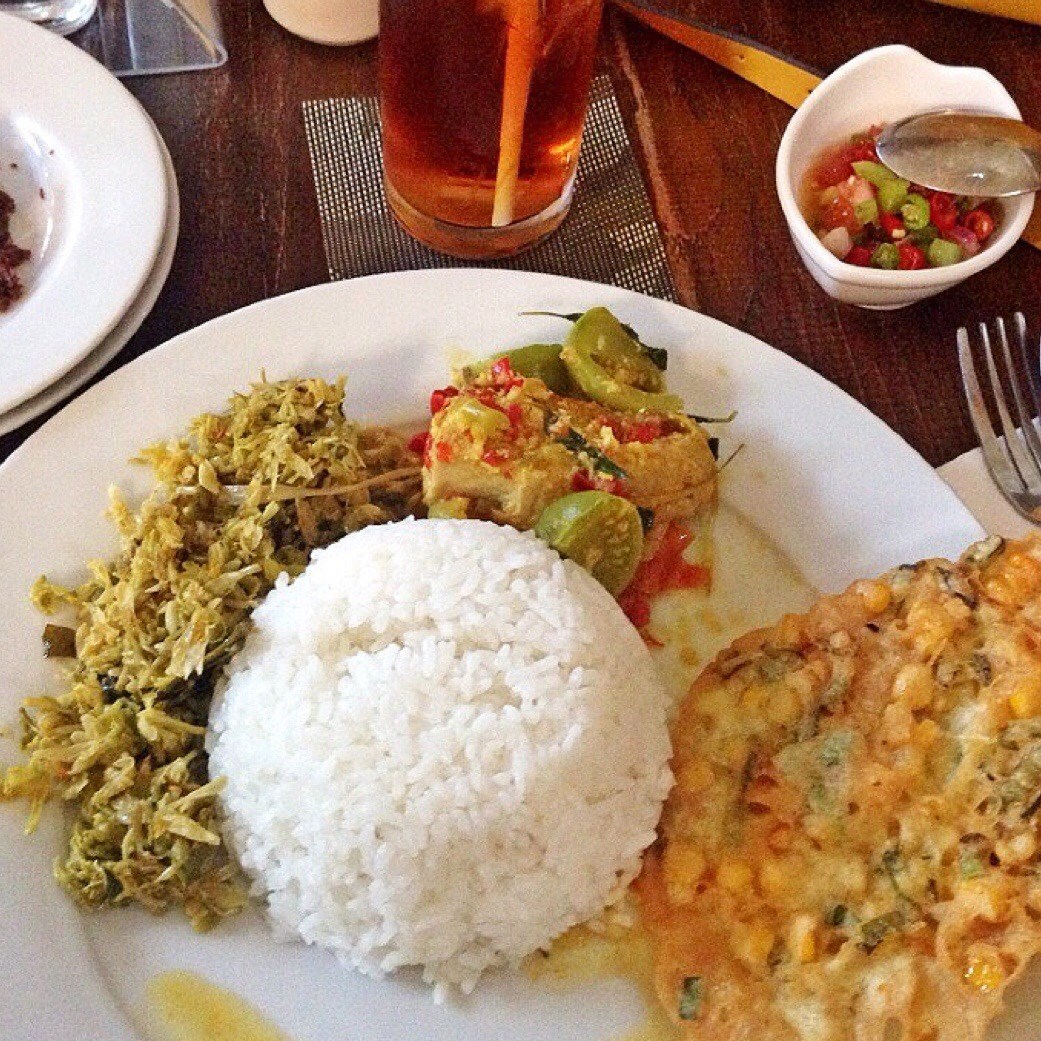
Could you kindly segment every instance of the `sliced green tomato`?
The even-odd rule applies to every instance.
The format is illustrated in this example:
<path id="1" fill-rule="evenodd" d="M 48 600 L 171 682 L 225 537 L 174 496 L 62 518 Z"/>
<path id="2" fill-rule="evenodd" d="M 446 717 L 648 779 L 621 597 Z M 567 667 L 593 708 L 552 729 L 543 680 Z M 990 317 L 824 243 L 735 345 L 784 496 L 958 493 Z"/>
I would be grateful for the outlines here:
<path id="1" fill-rule="evenodd" d="M 574 383 L 590 398 L 608 407 L 627 412 L 651 411 L 662 412 L 677 412 L 682 410 L 682 400 L 678 397 L 664 392 L 664 379 L 661 372 L 607 308 L 598 307 L 588 311 L 575 322 L 564 344 L 561 356 Z"/>
<path id="2" fill-rule="evenodd" d="M 857 219 L 861 225 L 872 224 L 878 222 L 879 212 L 878 204 L 875 198 L 871 198 L 855 205 L 854 212 Z"/>
<path id="3" fill-rule="evenodd" d="M 643 551 L 643 528 L 638 510 L 630 501 L 609 493 L 598 491 L 584 491 L 570 494 L 557 499 L 544 509 L 535 527 L 535 533 L 560 553 L 588 570 L 612 595 L 617 596 L 632 580 Z"/>
<path id="4" fill-rule="evenodd" d="M 937 267 L 949 266 L 963 259 L 963 253 L 961 248 L 957 243 L 938 238 L 929 245 L 927 256 L 930 266 Z"/>
<path id="5" fill-rule="evenodd" d="M 553 344 L 535 343 L 494 355 L 487 359 L 465 367 L 464 373 L 468 379 L 472 379 L 477 375 L 490 369 L 491 365 L 503 358 L 508 360 L 514 372 L 523 377 L 540 379 L 552 392 L 565 395 L 572 389 L 567 367 L 561 358 L 562 344 Z"/>
<path id="6" fill-rule="evenodd" d="M 895 177 L 878 187 L 878 203 L 881 209 L 888 213 L 896 213 L 907 200 L 910 182 L 904 179 Z"/>
<path id="7" fill-rule="evenodd" d="M 878 188 L 887 182 L 895 179 L 896 175 L 887 167 L 881 163 L 865 160 L 853 162 L 852 166 L 856 174 Z"/>
<path id="8" fill-rule="evenodd" d="M 900 209 L 905 228 L 909 231 L 920 231 L 930 224 L 930 202 L 918 193 L 909 193 Z"/>
<path id="9" fill-rule="evenodd" d="M 899 265 L 899 249 L 894 243 L 881 243 L 874 250 L 871 257 L 871 265 L 878 268 L 893 270 L 897 269 Z"/>
<path id="10" fill-rule="evenodd" d="M 487 437 L 510 427 L 510 421 L 503 412 L 485 405 L 474 398 L 461 395 L 448 403 L 450 410 L 446 416 L 446 422 L 459 425 L 472 432 Z"/>

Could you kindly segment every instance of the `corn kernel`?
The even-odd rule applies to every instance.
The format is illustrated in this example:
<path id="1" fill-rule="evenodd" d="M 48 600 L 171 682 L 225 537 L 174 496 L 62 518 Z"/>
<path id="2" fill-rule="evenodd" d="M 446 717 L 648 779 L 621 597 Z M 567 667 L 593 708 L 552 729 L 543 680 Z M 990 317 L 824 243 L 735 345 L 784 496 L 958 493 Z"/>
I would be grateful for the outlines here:
<path id="1" fill-rule="evenodd" d="M 750 968 L 754 970 L 763 968 L 766 964 L 776 939 L 774 932 L 763 923 L 759 922 L 746 926 L 737 926 L 733 932 L 732 945 L 736 955 Z"/>
<path id="2" fill-rule="evenodd" d="M 705 858 L 698 846 L 693 843 L 679 840 L 667 843 L 663 859 L 663 873 L 666 891 L 670 903 L 679 906 L 688 905 L 693 902 L 696 886 L 705 872 L 706 865 Z"/>
<path id="3" fill-rule="evenodd" d="M 757 714 L 761 712 L 764 705 L 768 703 L 771 693 L 767 687 L 759 683 L 753 683 L 744 690 L 741 697 L 741 705 L 746 711 Z"/>
<path id="4" fill-rule="evenodd" d="M 777 725 L 786 726 L 796 721 L 802 712 L 802 706 L 797 693 L 787 686 L 782 685 L 775 688 L 763 706 L 764 714 L 769 721 Z"/>
<path id="5" fill-rule="evenodd" d="M 932 657 L 939 652 L 955 631 L 955 620 L 939 604 L 925 603 L 917 603 L 909 611 L 907 617 L 907 627 L 916 648 L 924 657 Z"/>
<path id="6" fill-rule="evenodd" d="M 982 994 L 992 993 L 1001 987 L 1005 979 L 1005 973 L 995 952 L 987 950 L 975 953 L 970 957 L 963 978 L 968 985 Z"/>
<path id="7" fill-rule="evenodd" d="M 1014 686 L 1008 700 L 1010 709 L 1015 717 L 1020 719 L 1029 718 L 1041 715 L 1041 676 L 1035 675 L 1019 680 Z"/>
<path id="8" fill-rule="evenodd" d="M 724 740 L 721 750 L 727 765 L 737 769 L 743 768 L 748 759 L 750 747 L 748 739 L 735 736 Z"/>
<path id="9" fill-rule="evenodd" d="M 934 746 L 941 734 L 941 727 L 933 719 L 926 719 L 916 724 L 912 737 L 914 744 L 922 750 L 927 750 Z"/>
<path id="10" fill-rule="evenodd" d="M 866 580 L 856 583 L 856 591 L 863 601 L 865 607 L 869 613 L 877 615 L 883 613 L 891 604 L 891 592 L 888 586 L 883 582 Z"/>
<path id="11" fill-rule="evenodd" d="M 979 917 L 990 922 L 999 922 L 1005 918 L 1008 908 L 1008 898 L 1000 880 L 983 877 L 967 881 L 962 888 L 963 896 L 967 896 L 972 912 Z"/>
<path id="12" fill-rule="evenodd" d="M 793 922 L 788 934 L 788 946 L 792 956 L 795 960 L 803 964 L 814 961 L 817 956 L 816 922 L 812 915 L 799 915 Z"/>
<path id="13" fill-rule="evenodd" d="M 759 877 L 760 885 L 764 893 L 775 899 L 780 898 L 789 891 L 792 885 L 793 875 L 786 861 L 780 858 L 768 858 L 761 865 L 759 869 Z"/>
<path id="14" fill-rule="evenodd" d="M 987 570 L 985 589 L 988 595 L 1005 606 L 1019 606 L 1041 590 L 1041 564 L 1028 554 L 1014 551 L 1006 551 Z"/>
<path id="15" fill-rule="evenodd" d="M 716 878 L 719 885 L 735 895 L 741 895 L 747 893 L 752 887 L 753 873 L 751 867 L 745 862 L 736 858 L 726 857 L 718 865 L 716 871 Z"/>
<path id="16" fill-rule="evenodd" d="M 892 691 L 893 698 L 903 701 L 912 712 L 931 705 L 935 688 L 932 671 L 928 666 L 920 663 L 907 664 L 899 670 L 893 682 Z"/>
<path id="17" fill-rule="evenodd" d="M 695 759 L 685 764 L 677 771 L 676 780 L 677 789 L 685 794 L 696 794 L 703 791 L 711 785 L 714 775 L 712 769 L 707 762 L 701 759 Z"/>
<path id="18" fill-rule="evenodd" d="M 995 851 L 1003 864 L 1016 864 L 1023 863 L 1031 859 L 1036 853 L 1038 849 L 1038 843 L 1036 837 L 1031 832 L 1023 832 L 1007 840 L 999 841 L 995 844 Z"/>

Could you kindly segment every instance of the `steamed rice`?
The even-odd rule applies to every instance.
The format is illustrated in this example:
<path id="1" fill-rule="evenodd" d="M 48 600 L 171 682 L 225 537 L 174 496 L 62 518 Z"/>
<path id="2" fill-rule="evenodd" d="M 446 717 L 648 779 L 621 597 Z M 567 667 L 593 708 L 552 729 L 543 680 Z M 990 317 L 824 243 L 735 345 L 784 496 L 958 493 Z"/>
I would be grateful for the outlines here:
<path id="1" fill-rule="evenodd" d="M 220 800 L 226 838 L 264 898 L 277 933 L 331 948 L 349 965 L 375 976 L 408 965 L 421 966 L 427 983 L 470 990 L 485 968 L 514 963 L 617 898 L 639 868 L 641 852 L 651 841 L 671 779 L 664 693 L 642 640 L 604 589 L 577 565 L 562 559 L 533 536 L 482 521 L 404 521 L 354 532 L 316 555 L 294 584 L 281 583 L 253 613 L 254 631 L 233 664 L 209 718 L 210 774 L 227 778 Z"/>

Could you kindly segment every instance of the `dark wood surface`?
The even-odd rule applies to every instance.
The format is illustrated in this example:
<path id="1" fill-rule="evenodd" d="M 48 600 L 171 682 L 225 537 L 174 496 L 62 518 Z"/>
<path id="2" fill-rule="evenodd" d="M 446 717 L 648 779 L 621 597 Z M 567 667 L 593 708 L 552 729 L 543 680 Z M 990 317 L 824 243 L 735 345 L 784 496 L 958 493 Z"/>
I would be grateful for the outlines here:
<path id="1" fill-rule="evenodd" d="M 949 460 L 975 443 L 960 393 L 953 340 L 956 327 L 978 317 L 1024 309 L 1041 328 L 1041 252 L 1021 243 L 1000 263 L 950 293 L 899 312 L 876 314 L 835 303 L 823 294 L 797 260 L 773 188 L 773 158 L 790 109 L 695 55 L 612 12 L 605 21 L 603 46 L 666 240 L 671 265 L 684 303 L 763 338 L 842 386 L 898 431 L 934 465 Z M 285 33 L 267 16 L 259 0 L 221 0 L 230 61 L 218 71 L 140 78 L 127 83 L 153 117 L 170 149 L 179 178 L 182 213 L 180 240 L 171 275 L 150 317 L 106 372 L 201 322 L 261 299 L 326 280 L 327 276 L 300 108 L 303 100 L 375 91 L 376 45 L 337 50 L 309 44 Z M 904 42 L 943 62 L 982 65 L 1000 77 L 1031 121 L 1041 127 L 1041 28 L 946 8 L 921 0 L 755 0 L 659 0 L 704 20 L 744 34 L 826 72 L 868 46 Z M 1 459 L 48 417 L 0 439 Z"/>

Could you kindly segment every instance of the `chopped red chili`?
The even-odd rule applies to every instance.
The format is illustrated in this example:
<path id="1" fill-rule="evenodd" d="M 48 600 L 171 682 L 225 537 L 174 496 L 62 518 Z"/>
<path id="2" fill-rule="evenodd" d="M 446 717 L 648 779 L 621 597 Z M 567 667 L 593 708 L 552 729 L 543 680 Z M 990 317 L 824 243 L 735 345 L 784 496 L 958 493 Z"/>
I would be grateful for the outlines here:
<path id="1" fill-rule="evenodd" d="M 653 556 L 641 563 L 633 580 L 619 598 L 619 604 L 636 627 L 642 630 L 649 623 L 652 600 L 659 594 L 667 590 L 707 588 L 711 581 L 711 573 L 704 565 L 687 563 L 682 555 L 694 537 L 690 531 L 675 522 L 670 521 Z"/>
<path id="2" fill-rule="evenodd" d="M 443 409 L 449 400 L 459 395 L 459 390 L 451 385 L 440 389 L 436 389 L 431 393 L 430 402 L 430 411 L 432 415 L 435 415 Z"/>

